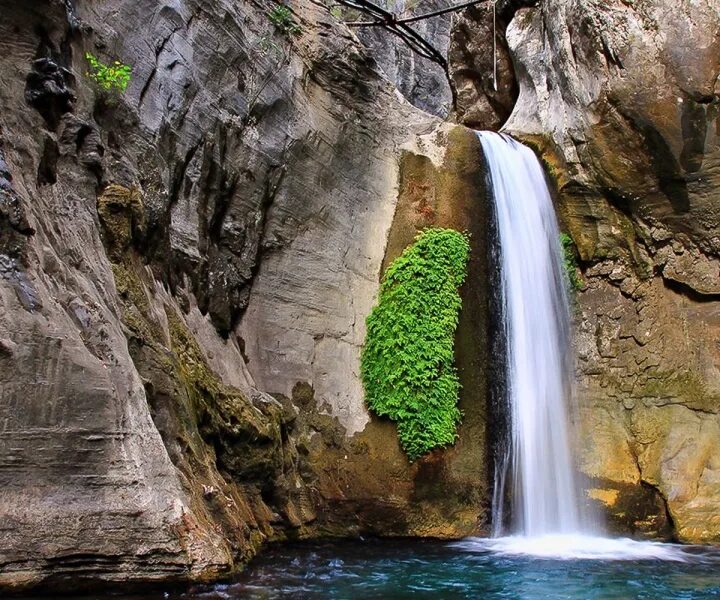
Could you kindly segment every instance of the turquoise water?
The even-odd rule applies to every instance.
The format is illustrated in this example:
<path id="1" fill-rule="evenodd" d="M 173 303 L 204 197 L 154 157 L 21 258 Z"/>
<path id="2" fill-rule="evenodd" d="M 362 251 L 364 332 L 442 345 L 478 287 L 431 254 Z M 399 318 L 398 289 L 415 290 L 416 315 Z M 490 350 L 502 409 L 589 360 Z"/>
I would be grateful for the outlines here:
<path id="1" fill-rule="evenodd" d="M 237 582 L 184 594 L 188 600 L 251 599 L 429 599 L 536 600 L 540 599 L 567 600 L 693 599 L 720 598 L 720 552 L 712 548 L 685 547 L 682 551 L 686 562 L 650 560 L 557 560 L 502 556 L 481 548 L 467 549 L 451 543 L 414 540 L 328 543 L 277 546 L 269 549 L 256 559 Z"/>
<path id="2" fill-rule="evenodd" d="M 488 540 L 470 540 L 456 543 L 424 540 L 382 541 L 359 541 L 275 545 L 268 548 L 233 582 L 183 591 L 160 591 L 138 596 L 107 594 L 85 597 L 100 600 L 321 600 L 458 600 L 462 599 L 493 600 L 694 600 L 720 598 L 720 549 L 686 546 L 671 546 L 675 560 L 565 560 L 506 555 L 487 549 Z"/>

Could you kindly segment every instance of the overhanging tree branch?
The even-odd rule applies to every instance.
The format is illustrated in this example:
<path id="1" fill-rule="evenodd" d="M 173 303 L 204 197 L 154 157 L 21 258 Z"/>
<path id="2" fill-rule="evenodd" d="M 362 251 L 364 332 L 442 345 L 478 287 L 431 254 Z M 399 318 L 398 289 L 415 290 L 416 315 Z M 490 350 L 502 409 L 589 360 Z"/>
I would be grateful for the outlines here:
<path id="1" fill-rule="evenodd" d="M 396 35 L 417 54 L 440 65 L 447 75 L 448 70 L 446 58 L 426 40 L 407 24 L 457 11 L 484 2 L 491 2 L 495 4 L 498 0 L 474 0 L 419 15 L 403 18 L 367 0 L 335 0 L 340 4 L 360 11 L 374 19 L 370 21 L 361 21 L 347 22 L 346 25 L 353 27 L 382 27 Z"/>

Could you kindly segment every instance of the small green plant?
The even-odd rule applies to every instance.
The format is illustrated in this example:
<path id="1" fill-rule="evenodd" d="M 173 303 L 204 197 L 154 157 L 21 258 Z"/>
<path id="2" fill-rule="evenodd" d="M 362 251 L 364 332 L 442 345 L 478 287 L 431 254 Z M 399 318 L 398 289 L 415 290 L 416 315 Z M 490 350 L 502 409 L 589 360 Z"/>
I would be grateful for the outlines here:
<path id="1" fill-rule="evenodd" d="M 400 443 L 411 461 L 433 449 L 453 444 L 461 414 L 457 406 L 460 386 L 454 362 L 454 334 L 457 327 L 461 302 L 459 288 L 465 280 L 470 248 L 468 235 L 453 230 L 436 228 L 423 230 L 406 250 L 388 268 L 381 284 L 378 302 L 367 319 L 367 334 L 361 357 L 361 375 L 369 408 L 379 415 L 388 417 L 396 422 Z"/>
<path id="2" fill-rule="evenodd" d="M 567 281 L 571 290 L 578 291 L 583 288 L 583 284 L 575 255 L 575 245 L 571 237 L 565 233 L 560 233 L 560 243 L 562 248 L 564 269 Z"/>
<path id="3" fill-rule="evenodd" d="M 280 32 L 288 36 L 299 35 L 301 32 L 301 28 L 295 21 L 291 10 L 286 5 L 277 5 L 268 12 L 268 18 Z"/>
<path id="4" fill-rule="evenodd" d="M 340 20 L 349 21 L 356 21 L 362 19 L 364 13 L 357 9 L 350 8 L 349 6 L 340 4 L 335 0 L 322 0 L 323 5 L 327 8 L 332 16 Z"/>
<path id="5" fill-rule="evenodd" d="M 262 53 L 265 55 L 273 57 L 280 60 L 284 55 L 282 46 L 276 42 L 271 34 L 266 33 L 259 38 L 258 46 Z"/>
<path id="6" fill-rule="evenodd" d="M 115 60 L 112 64 L 106 64 L 102 62 L 93 54 L 88 52 L 84 55 L 91 69 L 85 74 L 98 85 L 100 89 L 107 92 L 114 91 L 124 93 L 131 79 L 131 67 Z"/>

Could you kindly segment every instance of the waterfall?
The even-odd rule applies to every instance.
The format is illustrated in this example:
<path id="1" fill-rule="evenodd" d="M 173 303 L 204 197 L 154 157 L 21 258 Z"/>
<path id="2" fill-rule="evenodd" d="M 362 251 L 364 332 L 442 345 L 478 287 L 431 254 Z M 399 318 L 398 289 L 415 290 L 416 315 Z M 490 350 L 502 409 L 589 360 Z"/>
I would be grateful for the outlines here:
<path id="1" fill-rule="evenodd" d="M 490 224 L 489 235 L 496 238 L 493 272 L 500 292 L 495 308 L 502 316 L 502 327 L 498 328 L 492 354 L 498 355 L 503 362 L 504 383 L 493 387 L 492 415 L 495 438 L 495 487 L 493 499 L 494 536 L 490 539 L 469 538 L 454 545 L 464 550 L 560 559 L 640 560 L 645 559 L 683 561 L 687 559 L 679 546 L 604 536 L 602 528 L 586 515 L 574 472 L 568 423 L 569 403 L 572 393 L 573 362 L 570 353 L 570 312 L 557 221 L 541 165 L 532 151 L 509 136 L 490 132 L 478 132 L 488 168 L 488 177 L 494 201 L 495 217 Z M 510 503 L 511 535 L 505 535 L 503 510 L 507 499 Z M 503 420 L 510 422 L 503 431 Z"/>
<path id="2" fill-rule="evenodd" d="M 501 295 L 506 354 L 505 390 L 509 412 L 508 437 L 497 456 L 493 517 L 495 537 L 502 533 L 504 501 L 509 497 L 513 522 L 512 533 L 530 537 L 577 533 L 581 531 L 581 507 L 580 494 L 575 480 L 568 428 L 568 400 L 571 394 L 570 315 L 557 222 L 542 168 L 534 153 L 528 148 L 506 135 L 489 132 L 478 132 L 488 166 L 494 200 L 500 262 Z"/>

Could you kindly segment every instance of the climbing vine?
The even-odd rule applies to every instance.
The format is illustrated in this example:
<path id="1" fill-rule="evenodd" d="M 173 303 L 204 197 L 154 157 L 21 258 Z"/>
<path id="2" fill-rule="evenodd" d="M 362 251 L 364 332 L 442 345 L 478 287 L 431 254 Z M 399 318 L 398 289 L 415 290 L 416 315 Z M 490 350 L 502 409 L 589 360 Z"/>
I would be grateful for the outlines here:
<path id="1" fill-rule="evenodd" d="M 562 248 L 564 269 L 569 288 L 573 291 L 580 291 L 583 287 L 583 283 L 578 271 L 579 271 L 574 249 L 575 245 L 571 237 L 565 233 L 560 233 L 560 243 Z"/>
<path id="2" fill-rule="evenodd" d="M 461 414 L 457 407 L 460 385 L 454 362 L 454 335 L 458 322 L 461 300 L 458 290 L 465 280 L 470 248 L 468 235 L 453 230 L 436 228 L 423 230 L 406 250 L 388 268 L 381 284 L 378 303 L 367 319 L 367 335 L 361 358 L 361 375 L 368 405 L 376 414 L 387 417 L 396 422 L 400 443 L 410 459 L 414 460 L 433 449 L 454 443 Z"/>

